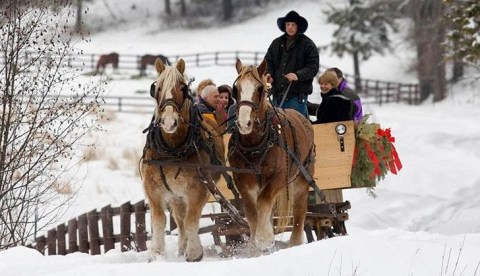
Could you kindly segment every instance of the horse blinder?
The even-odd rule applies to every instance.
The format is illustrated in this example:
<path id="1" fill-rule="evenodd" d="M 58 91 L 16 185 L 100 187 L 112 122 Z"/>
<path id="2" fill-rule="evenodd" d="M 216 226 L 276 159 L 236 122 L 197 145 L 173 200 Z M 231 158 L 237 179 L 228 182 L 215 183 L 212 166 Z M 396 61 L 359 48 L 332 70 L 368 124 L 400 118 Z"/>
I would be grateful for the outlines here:
<path id="1" fill-rule="evenodd" d="M 150 96 L 153 98 L 155 98 L 156 92 L 156 81 L 155 81 L 151 84 L 150 89 Z"/>

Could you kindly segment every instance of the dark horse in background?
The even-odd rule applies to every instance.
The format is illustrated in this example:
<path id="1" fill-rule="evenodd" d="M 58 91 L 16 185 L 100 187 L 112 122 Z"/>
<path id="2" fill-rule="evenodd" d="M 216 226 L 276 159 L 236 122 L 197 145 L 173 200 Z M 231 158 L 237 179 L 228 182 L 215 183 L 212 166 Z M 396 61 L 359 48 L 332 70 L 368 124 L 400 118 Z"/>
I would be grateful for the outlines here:
<path id="1" fill-rule="evenodd" d="M 140 59 L 140 67 L 139 65 L 140 71 L 140 76 L 146 76 L 146 69 L 147 65 L 154 65 L 157 58 L 160 58 L 164 64 L 168 65 L 172 65 L 171 64 L 167 57 L 161 54 L 157 55 L 145 54 Z"/>
<path id="2" fill-rule="evenodd" d="M 258 171 L 254 173 L 239 173 L 233 172 L 235 183 L 244 201 L 245 212 L 249 225 L 251 237 L 250 241 L 258 251 L 270 251 L 274 242 L 274 231 L 272 223 L 272 215 L 277 214 L 281 219 L 276 229 L 280 229 L 287 225 L 287 218 L 290 214 L 293 218 L 292 233 L 290 237 L 289 246 L 295 246 L 303 243 L 303 231 L 307 207 L 307 199 L 309 188 L 306 176 L 300 171 L 299 162 L 311 176 L 314 172 L 315 152 L 313 127 L 306 118 L 294 109 L 275 109 L 268 99 L 266 75 L 267 64 L 265 60 L 257 67 L 253 66 L 243 66 L 241 61 L 237 59 L 236 67 L 238 76 L 234 84 L 234 96 L 237 100 L 236 125 L 229 142 L 228 158 L 231 166 L 237 168 L 250 168 Z M 275 210 L 274 205 L 277 200 L 277 205 Z"/>
<path id="3" fill-rule="evenodd" d="M 114 52 L 111 52 L 113 53 L 101 55 L 99 59 L 98 60 L 96 68 L 96 73 L 104 74 L 103 73 L 107 64 L 112 64 L 113 69 L 116 70 L 118 69 L 119 59 L 119 54 Z"/>

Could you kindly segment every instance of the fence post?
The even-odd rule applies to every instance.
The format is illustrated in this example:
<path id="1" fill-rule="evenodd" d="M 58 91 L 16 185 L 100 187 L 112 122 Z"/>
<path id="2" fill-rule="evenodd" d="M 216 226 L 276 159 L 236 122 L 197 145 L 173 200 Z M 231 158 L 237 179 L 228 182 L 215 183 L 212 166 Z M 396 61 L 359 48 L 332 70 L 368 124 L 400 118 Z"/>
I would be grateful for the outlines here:
<path id="1" fill-rule="evenodd" d="M 136 230 L 135 235 L 135 239 L 138 251 L 143 251 L 147 250 L 146 242 L 147 238 L 145 223 L 145 218 L 146 210 L 145 201 L 143 200 L 138 202 L 134 205 L 135 219 Z"/>
<path id="2" fill-rule="evenodd" d="M 375 90 L 374 94 L 379 105 L 381 105 L 382 104 L 381 93 L 379 85 L 379 81 L 377 79 L 375 86 Z"/>
<path id="3" fill-rule="evenodd" d="M 79 240 L 78 245 L 79 243 L 79 251 L 83 253 L 88 253 L 88 224 L 87 215 L 83 214 L 78 217 L 78 224 Z"/>
<path id="4" fill-rule="evenodd" d="M 73 253 L 78 251 L 77 236 L 77 221 L 76 219 L 72 219 L 68 221 L 68 238 L 69 240 L 68 253 Z"/>
<path id="5" fill-rule="evenodd" d="M 66 227 L 63 223 L 57 226 L 57 242 L 58 250 L 57 254 L 60 255 L 66 255 L 66 241 L 65 237 L 66 231 Z"/>
<path id="6" fill-rule="evenodd" d="M 95 56 L 93 53 L 91 56 L 91 67 L 92 71 L 96 71 L 95 60 Z"/>
<path id="7" fill-rule="evenodd" d="M 362 87 L 363 88 L 361 92 L 361 94 L 364 94 L 366 98 L 367 95 L 368 97 L 369 89 L 369 80 L 367 79 L 363 81 L 365 82 L 364 83 Z"/>
<path id="8" fill-rule="evenodd" d="M 386 99 L 386 103 L 389 103 L 390 101 L 390 82 L 387 82 L 387 86 L 386 88 L 387 94 Z"/>
<path id="9" fill-rule="evenodd" d="M 199 65 L 200 59 L 199 61 L 200 57 L 200 56 L 197 52 L 196 57 L 196 66 L 199 67 Z"/>
<path id="10" fill-rule="evenodd" d="M 112 209 L 111 205 L 107 205 L 109 206 L 106 206 L 101 209 L 102 229 L 103 233 L 104 251 L 105 253 L 109 251 L 110 250 L 115 248 L 113 233 Z"/>
<path id="11" fill-rule="evenodd" d="M 99 215 L 97 211 L 98 210 L 92 210 L 87 214 L 88 226 L 88 230 L 90 239 L 89 240 L 90 254 L 93 255 L 97 255 L 101 253 L 100 246 L 100 242 L 98 225 L 98 221 Z"/>
<path id="12" fill-rule="evenodd" d="M 122 112 L 122 97 L 118 97 L 119 112 Z"/>
<path id="13" fill-rule="evenodd" d="M 397 97 L 396 102 L 399 103 L 401 98 L 402 89 L 402 85 L 401 83 L 397 83 Z"/>
<path id="14" fill-rule="evenodd" d="M 56 255 L 56 244 L 57 234 L 56 229 L 52 229 L 47 231 L 47 243 L 48 255 Z"/>
<path id="15" fill-rule="evenodd" d="M 219 51 L 215 52 L 215 65 L 218 65 L 218 61 L 219 57 L 217 56 L 219 56 L 219 52 L 217 52 Z"/>
<path id="16" fill-rule="evenodd" d="M 47 241 L 45 237 L 46 236 L 41 236 L 36 238 L 36 250 L 40 252 L 41 254 L 45 255 L 46 241 Z"/>
<path id="17" fill-rule="evenodd" d="M 122 252 L 131 250 L 130 234 L 131 222 L 131 206 L 130 202 L 126 202 L 120 206 L 120 225 L 121 223 L 120 236 L 121 250 Z"/>

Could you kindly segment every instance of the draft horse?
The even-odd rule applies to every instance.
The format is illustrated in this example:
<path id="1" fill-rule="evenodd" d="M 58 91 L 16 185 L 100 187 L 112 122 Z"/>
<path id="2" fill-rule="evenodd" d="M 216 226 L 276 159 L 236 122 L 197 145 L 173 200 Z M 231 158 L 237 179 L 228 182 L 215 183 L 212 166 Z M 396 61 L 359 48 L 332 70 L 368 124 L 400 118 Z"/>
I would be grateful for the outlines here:
<path id="1" fill-rule="evenodd" d="M 163 62 L 163 63 L 167 65 L 171 65 L 171 64 L 167 57 L 163 55 L 156 55 L 146 54 L 142 56 L 141 55 L 139 67 L 140 69 L 140 76 L 146 76 L 146 71 L 147 65 L 154 65 L 157 58 L 160 58 Z"/>
<path id="2" fill-rule="evenodd" d="M 98 60 L 96 68 L 96 73 L 101 73 L 102 75 L 104 71 L 107 64 L 112 64 L 113 69 L 118 69 L 119 59 L 119 54 L 114 52 L 111 52 L 113 53 L 101 55 Z M 101 68 L 101 72 L 100 70 Z"/>
<path id="3" fill-rule="evenodd" d="M 275 109 L 268 99 L 267 84 L 265 76 L 267 65 L 265 59 L 258 67 L 252 66 L 243 66 L 238 58 L 236 64 L 238 76 L 234 84 L 234 93 L 237 101 L 236 120 L 236 125 L 229 142 L 228 159 L 232 167 L 256 169 L 256 173 L 233 173 L 235 183 L 243 199 L 246 217 L 250 227 L 250 241 L 258 251 L 270 251 L 274 242 L 274 232 L 272 221 L 275 199 L 280 216 L 293 215 L 293 228 L 288 246 L 295 246 L 303 243 L 303 231 L 307 208 L 307 200 L 309 188 L 305 175 L 301 173 L 298 165 L 294 162 L 293 157 L 297 158 L 310 174 L 313 175 L 315 158 L 314 137 L 312 125 L 307 119 L 294 109 Z"/>
<path id="4" fill-rule="evenodd" d="M 165 66 L 161 59 L 157 59 L 155 63 L 158 77 L 152 87 L 151 95 L 156 101 L 156 107 L 153 119 L 148 130 L 147 140 L 143 153 L 141 167 L 144 188 L 151 212 L 153 236 L 149 250 L 153 259 L 165 253 L 165 241 L 164 232 L 166 224 L 165 208 L 168 203 L 178 228 L 178 255 L 185 255 L 187 261 L 200 261 L 203 256 L 203 249 L 198 235 L 199 223 L 201 212 L 209 197 L 208 190 L 199 176 L 196 167 L 185 167 L 181 164 L 209 164 L 214 159 L 224 161 L 224 148 L 223 139 L 214 129 L 216 122 L 207 120 L 200 121 L 196 107 L 188 92 L 187 78 L 184 73 L 185 67 L 184 59 L 180 59 L 175 67 L 171 66 Z M 219 174 L 206 171 L 206 175 L 215 181 L 219 180 Z"/>

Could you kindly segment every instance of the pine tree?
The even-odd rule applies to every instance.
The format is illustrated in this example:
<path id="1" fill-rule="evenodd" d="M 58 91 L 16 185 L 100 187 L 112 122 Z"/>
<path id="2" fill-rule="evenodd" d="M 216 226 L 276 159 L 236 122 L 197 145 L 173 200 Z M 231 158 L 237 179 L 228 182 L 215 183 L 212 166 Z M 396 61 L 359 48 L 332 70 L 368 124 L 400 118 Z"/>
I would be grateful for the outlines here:
<path id="1" fill-rule="evenodd" d="M 447 37 L 449 40 L 446 42 L 448 54 L 451 58 L 458 58 L 466 62 L 477 64 L 480 60 L 480 2 L 477 0 L 445 0 L 446 6 L 447 7 L 446 16 L 449 21 L 451 30 Z"/>
<path id="2" fill-rule="evenodd" d="M 325 11 L 328 22 L 336 24 L 339 27 L 333 32 L 334 40 L 330 45 L 331 51 L 341 57 L 345 54 L 352 54 L 354 61 L 355 86 L 358 91 L 361 91 L 359 63 L 359 57 L 363 60 L 367 60 L 375 53 L 384 54 L 390 47 L 389 31 L 398 31 L 398 26 L 394 20 L 400 16 L 395 12 L 397 8 L 392 6 L 391 1 L 370 1 L 350 0 L 350 5 L 343 8 L 338 9 L 332 6 L 330 11 Z"/>

